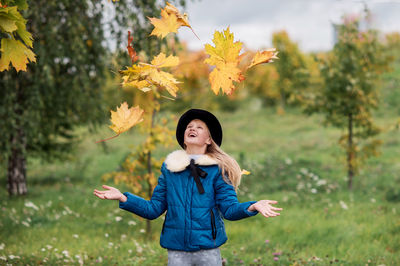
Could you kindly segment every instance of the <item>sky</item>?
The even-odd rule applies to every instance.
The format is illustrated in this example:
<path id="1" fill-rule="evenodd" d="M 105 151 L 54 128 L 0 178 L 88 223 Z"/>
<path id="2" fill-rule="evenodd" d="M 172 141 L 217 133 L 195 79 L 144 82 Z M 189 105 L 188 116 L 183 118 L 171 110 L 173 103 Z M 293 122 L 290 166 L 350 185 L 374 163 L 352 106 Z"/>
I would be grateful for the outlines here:
<path id="1" fill-rule="evenodd" d="M 272 47 L 272 33 L 281 30 L 286 30 L 293 41 L 297 42 L 301 50 L 308 52 L 329 50 L 333 47 L 334 33 L 332 23 L 339 23 L 343 14 L 362 14 L 365 2 L 372 13 L 372 26 L 383 32 L 400 31 L 400 0 L 367 0 L 363 1 L 355 0 L 228 0 L 187 0 L 186 12 L 189 17 L 190 24 L 200 39 L 196 38 L 188 27 L 180 27 L 178 34 L 180 40 L 187 42 L 189 49 L 195 50 L 200 49 L 207 43 L 212 44 L 212 38 L 215 30 L 222 31 L 229 26 L 234 35 L 236 40 L 240 40 L 247 47 L 254 50 Z"/>

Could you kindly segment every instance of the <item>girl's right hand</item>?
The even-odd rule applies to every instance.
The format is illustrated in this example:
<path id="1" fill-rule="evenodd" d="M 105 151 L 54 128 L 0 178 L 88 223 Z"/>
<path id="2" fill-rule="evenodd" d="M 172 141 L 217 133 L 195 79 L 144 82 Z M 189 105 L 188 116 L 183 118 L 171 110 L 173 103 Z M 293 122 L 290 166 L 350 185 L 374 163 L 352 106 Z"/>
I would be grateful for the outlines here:
<path id="1" fill-rule="evenodd" d="M 105 185 L 101 186 L 106 189 L 108 190 L 102 191 L 95 189 L 94 190 L 93 194 L 98 197 L 102 199 L 117 200 L 124 202 L 127 200 L 126 196 L 124 195 L 116 188 Z"/>

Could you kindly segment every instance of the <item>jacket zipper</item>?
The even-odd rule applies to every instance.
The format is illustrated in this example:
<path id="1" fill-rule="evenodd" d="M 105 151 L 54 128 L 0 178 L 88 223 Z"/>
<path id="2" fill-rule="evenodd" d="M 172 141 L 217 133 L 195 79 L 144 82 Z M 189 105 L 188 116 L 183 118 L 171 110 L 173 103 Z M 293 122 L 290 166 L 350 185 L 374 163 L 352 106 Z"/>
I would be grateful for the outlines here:
<path id="1" fill-rule="evenodd" d="M 212 233 L 212 237 L 214 241 L 214 245 L 215 244 L 216 234 L 216 230 L 215 219 L 214 214 L 212 209 L 210 210 L 211 214 L 211 221 Z"/>

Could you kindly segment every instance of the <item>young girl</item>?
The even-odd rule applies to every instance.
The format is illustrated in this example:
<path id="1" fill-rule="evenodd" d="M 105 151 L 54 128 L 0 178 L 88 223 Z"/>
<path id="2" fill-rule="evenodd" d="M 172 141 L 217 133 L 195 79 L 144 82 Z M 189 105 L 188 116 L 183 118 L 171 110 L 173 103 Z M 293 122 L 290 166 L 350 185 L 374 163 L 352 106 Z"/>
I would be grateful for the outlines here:
<path id="1" fill-rule="evenodd" d="M 166 211 L 166 215 L 162 229 L 160 240 L 160 245 L 168 250 L 168 265 L 222 265 L 219 247 L 227 241 L 223 218 L 230 220 L 238 220 L 261 213 L 265 218 L 278 216 L 281 209 L 270 205 L 278 202 L 270 200 L 251 201 L 242 203 L 238 202 L 236 190 L 240 182 L 241 170 L 237 162 L 220 148 L 222 140 L 222 129 L 220 123 L 214 115 L 207 111 L 199 109 L 191 109 L 180 117 L 176 131 L 176 138 L 183 150 L 174 151 L 167 156 L 161 168 L 161 175 L 149 201 L 128 192 L 122 193 L 116 188 L 104 185 L 105 191 L 94 190 L 94 195 L 102 199 L 119 200 L 119 207 L 148 219 L 155 219 Z"/>

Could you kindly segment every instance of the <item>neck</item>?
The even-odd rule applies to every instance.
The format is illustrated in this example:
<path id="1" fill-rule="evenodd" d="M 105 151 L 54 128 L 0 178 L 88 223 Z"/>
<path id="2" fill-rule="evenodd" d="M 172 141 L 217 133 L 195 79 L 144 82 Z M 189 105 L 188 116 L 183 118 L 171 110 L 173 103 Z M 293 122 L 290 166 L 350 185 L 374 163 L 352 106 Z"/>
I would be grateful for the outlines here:
<path id="1" fill-rule="evenodd" d="M 186 153 L 189 154 L 205 154 L 206 152 L 207 147 L 206 145 L 202 146 L 195 146 L 191 145 L 193 146 L 187 146 L 186 149 Z"/>

